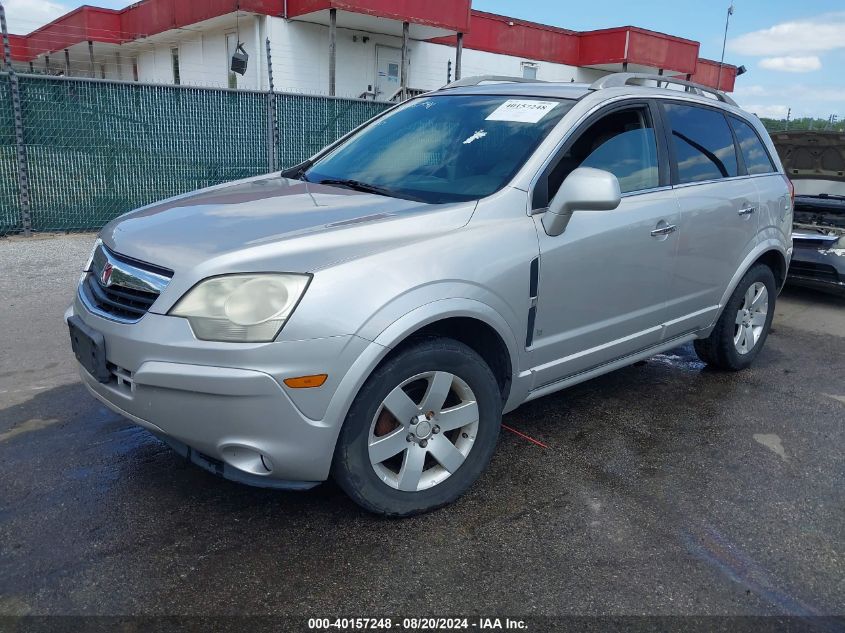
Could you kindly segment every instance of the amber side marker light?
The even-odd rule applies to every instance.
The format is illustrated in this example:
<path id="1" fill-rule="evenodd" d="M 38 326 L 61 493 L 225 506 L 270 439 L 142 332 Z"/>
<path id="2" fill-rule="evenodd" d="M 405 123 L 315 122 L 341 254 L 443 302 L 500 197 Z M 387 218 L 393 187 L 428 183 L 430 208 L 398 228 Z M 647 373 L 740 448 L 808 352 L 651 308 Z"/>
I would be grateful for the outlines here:
<path id="1" fill-rule="evenodd" d="M 323 385 L 327 379 L 327 374 L 321 374 L 317 375 L 303 376 L 300 377 L 288 378 L 284 380 L 284 384 L 291 388 L 310 388 L 319 387 Z"/>

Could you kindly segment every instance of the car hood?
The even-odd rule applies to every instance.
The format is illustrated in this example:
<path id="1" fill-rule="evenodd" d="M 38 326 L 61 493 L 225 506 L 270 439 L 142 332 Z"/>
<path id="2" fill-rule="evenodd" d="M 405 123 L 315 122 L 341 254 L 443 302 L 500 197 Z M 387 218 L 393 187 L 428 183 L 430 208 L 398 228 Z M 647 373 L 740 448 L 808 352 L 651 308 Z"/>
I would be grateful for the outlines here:
<path id="1" fill-rule="evenodd" d="M 845 134 L 834 131 L 794 131 L 772 132 L 770 135 L 781 159 L 786 173 L 796 186 L 796 193 L 800 194 L 805 192 L 811 194 L 826 192 L 833 193 L 842 191 L 842 184 L 845 180 Z M 826 181 L 826 187 L 820 188 L 802 180 Z"/>
<path id="2" fill-rule="evenodd" d="M 333 258 L 348 258 L 372 245 L 376 233 L 383 239 L 390 239 L 391 230 L 361 231 L 375 223 L 406 224 L 396 220 L 432 215 L 426 225 L 429 230 L 452 230 L 466 224 L 476 203 L 435 205 L 359 192 L 350 189 L 282 178 L 277 175 L 268 175 L 209 188 L 156 203 L 121 216 L 106 226 L 101 233 L 102 241 L 114 251 L 123 255 L 178 271 L 217 259 L 228 263 L 272 260 L 277 266 L 287 253 L 292 255 L 323 250 L 320 258 L 296 259 L 296 270 L 309 270 L 326 261 L 329 249 Z M 393 229 L 397 239 L 415 239 L 412 232 Z M 337 233 L 355 231 L 354 239 L 338 240 Z M 443 213 L 450 210 L 463 209 L 464 213 Z M 234 260 L 225 256 L 237 252 Z"/>

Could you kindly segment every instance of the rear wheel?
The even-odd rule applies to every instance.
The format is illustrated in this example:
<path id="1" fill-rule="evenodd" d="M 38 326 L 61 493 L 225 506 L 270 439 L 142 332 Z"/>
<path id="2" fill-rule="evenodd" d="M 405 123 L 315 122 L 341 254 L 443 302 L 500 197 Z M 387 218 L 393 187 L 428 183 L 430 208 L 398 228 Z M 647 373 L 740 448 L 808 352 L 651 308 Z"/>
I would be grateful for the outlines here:
<path id="1" fill-rule="evenodd" d="M 368 379 L 352 406 L 339 436 L 333 467 L 333 476 L 351 498 L 368 510 L 384 515 L 407 516 L 431 510 L 451 502 L 465 492 L 486 468 L 496 445 L 501 418 L 502 400 L 495 377 L 480 356 L 470 348 L 452 339 L 436 338 L 415 342 L 389 359 Z"/>
<path id="2" fill-rule="evenodd" d="M 709 365 L 721 369 L 735 371 L 749 367 L 765 343 L 774 314 L 776 295 L 776 285 L 774 275 L 769 267 L 763 264 L 757 264 L 745 275 L 730 298 L 711 335 L 706 339 L 696 340 L 693 346 L 700 359 Z"/>

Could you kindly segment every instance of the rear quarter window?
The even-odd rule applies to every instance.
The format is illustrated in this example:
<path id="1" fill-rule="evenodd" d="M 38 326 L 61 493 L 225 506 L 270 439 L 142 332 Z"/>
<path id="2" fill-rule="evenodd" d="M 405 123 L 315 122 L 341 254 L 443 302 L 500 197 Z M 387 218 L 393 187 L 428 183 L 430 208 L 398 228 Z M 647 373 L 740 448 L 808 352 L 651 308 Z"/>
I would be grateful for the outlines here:
<path id="1" fill-rule="evenodd" d="M 736 136 L 745 165 L 748 174 L 764 174 L 776 171 L 769 154 L 757 133 L 749 124 L 733 117 L 729 117 L 730 122 Z"/>

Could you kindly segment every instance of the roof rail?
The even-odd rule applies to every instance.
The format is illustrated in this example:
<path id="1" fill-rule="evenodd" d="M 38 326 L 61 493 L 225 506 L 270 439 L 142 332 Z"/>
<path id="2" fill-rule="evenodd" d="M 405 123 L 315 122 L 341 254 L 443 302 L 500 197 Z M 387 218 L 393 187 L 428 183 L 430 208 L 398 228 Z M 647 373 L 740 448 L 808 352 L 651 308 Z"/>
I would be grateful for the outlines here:
<path id="1" fill-rule="evenodd" d="M 690 91 L 702 96 L 710 94 L 716 97 L 719 101 L 736 107 L 737 103 L 723 92 L 703 85 L 677 78 L 673 76 L 644 73 L 613 73 L 597 80 L 590 87 L 591 91 L 614 87 L 623 87 L 629 85 L 642 85 L 647 81 L 653 81 L 668 84 L 681 85 L 686 87 Z"/>
<path id="2" fill-rule="evenodd" d="M 480 85 L 485 82 L 508 83 L 546 83 L 540 80 L 518 77 L 494 75 L 480 75 L 460 79 L 443 86 L 443 89 Z"/>

